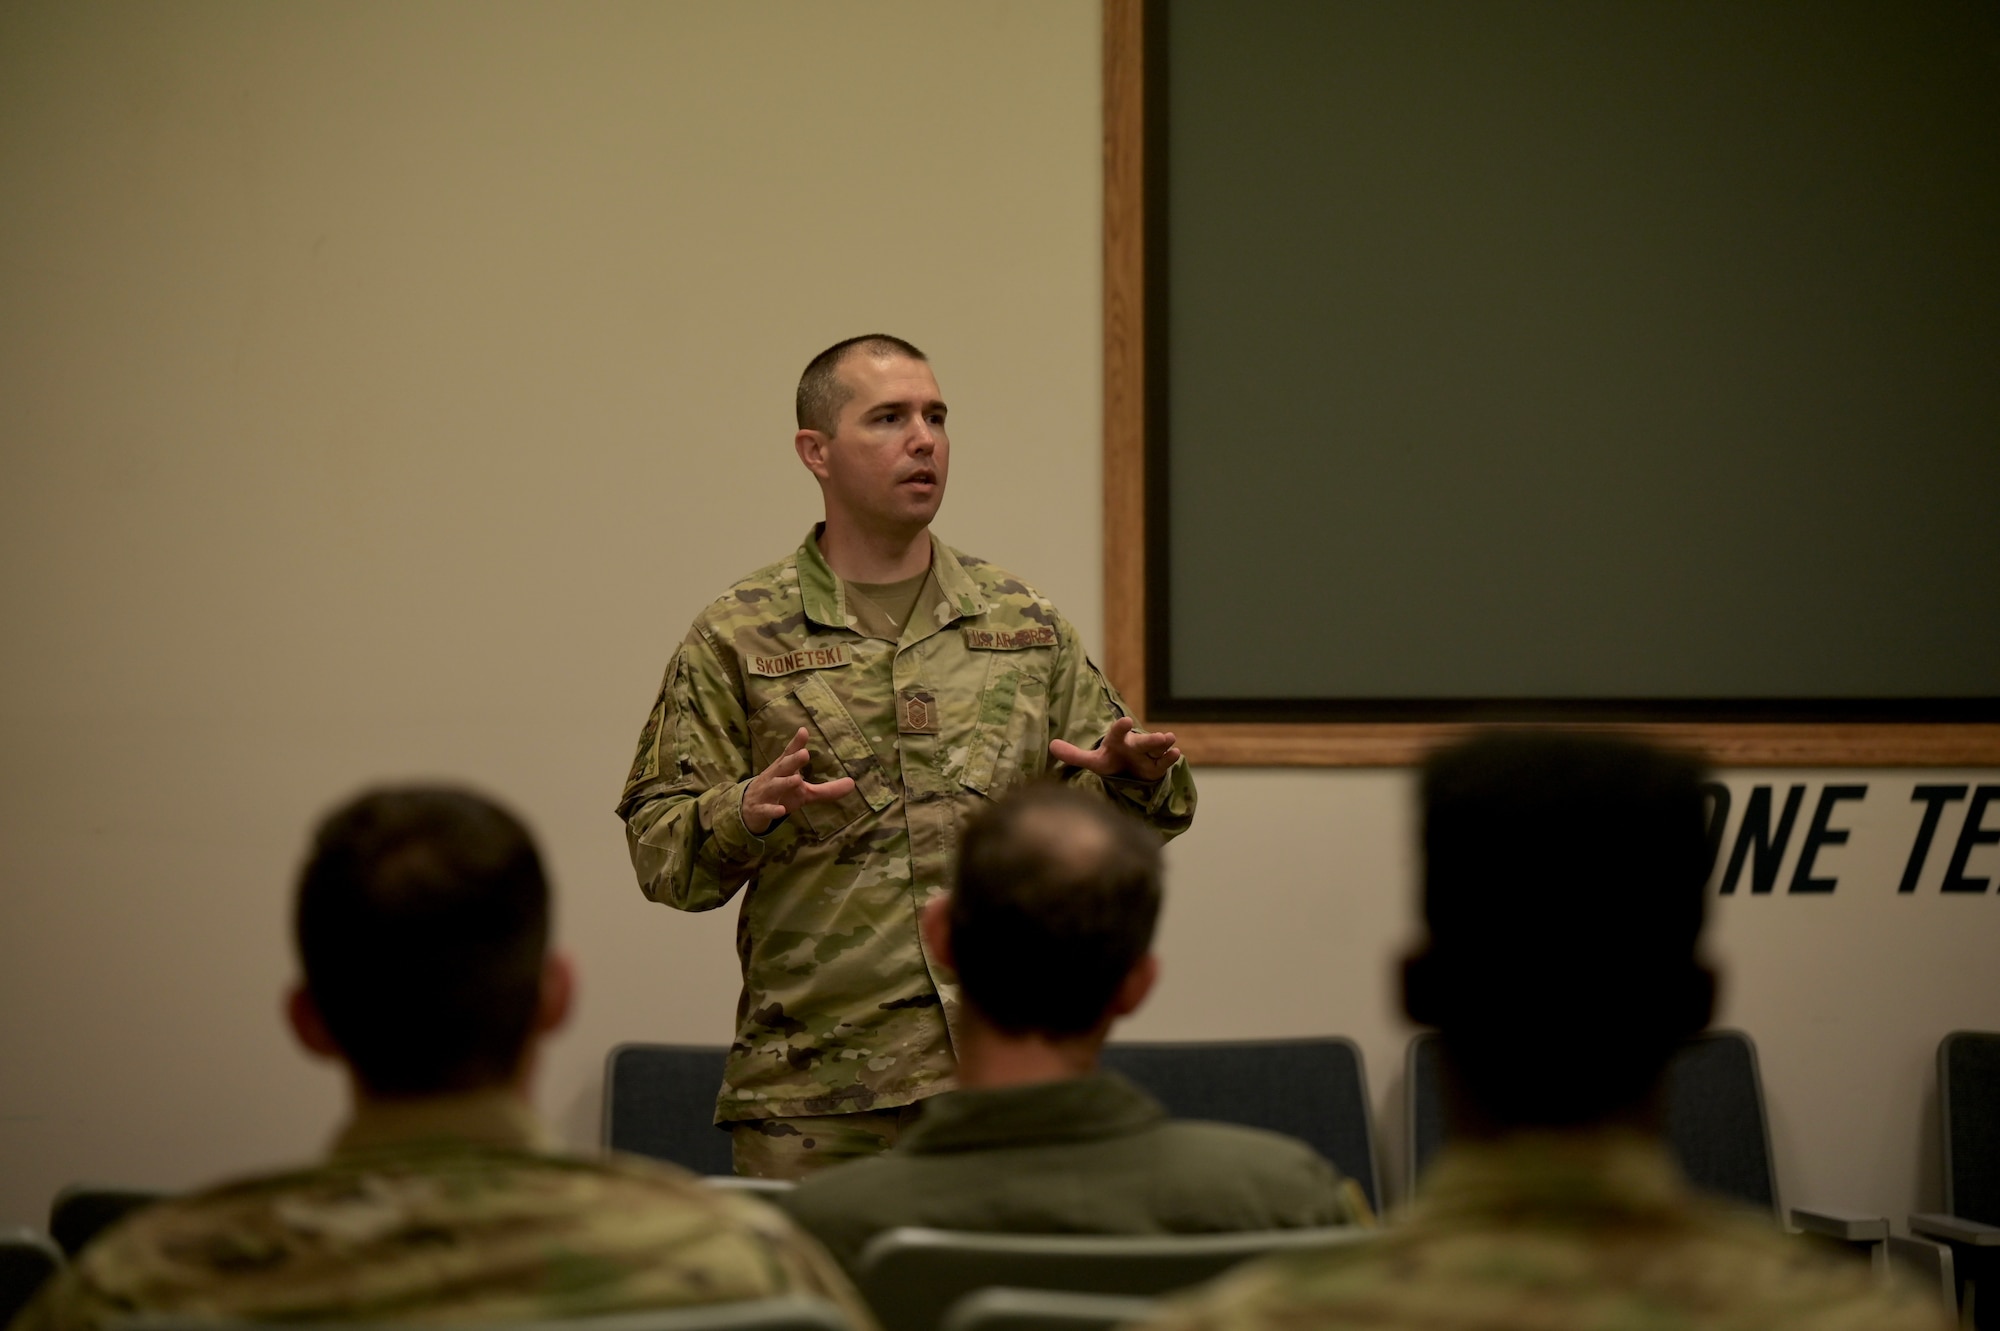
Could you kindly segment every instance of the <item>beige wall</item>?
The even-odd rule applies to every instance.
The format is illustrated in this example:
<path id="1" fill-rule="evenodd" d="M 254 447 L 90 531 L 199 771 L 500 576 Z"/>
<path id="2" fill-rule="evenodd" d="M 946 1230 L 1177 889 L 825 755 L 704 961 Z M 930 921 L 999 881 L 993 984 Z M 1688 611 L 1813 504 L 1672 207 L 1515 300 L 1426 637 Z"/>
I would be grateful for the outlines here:
<path id="1" fill-rule="evenodd" d="M 0 1224 L 37 1221 L 53 1189 L 77 1178 L 171 1187 L 315 1152 L 339 1116 L 337 1080 L 289 1046 L 278 1022 L 288 881 L 311 817 L 365 780 L 461 776 L 515 801 L 541 829 L 560 885 L 560 934 L 583 968 L 582 1010 L 543 1068 L 540 1101 L 574 1145 L 593 1139 L 601 1055 L 620 1039 L 722 1040 L 734 999 L 730 911 L 689 918 L 646 904 L 632 885 L 611 804 L 666 653 L 702 600 L 797 541 L 817 497 L 789 454 L 788 383 L 814 349 L 867 327 L 903 332 L 931 350 L 954 409 L 955 483 L 940 529 L 1037 580 L 1093 639 L 1098 631 L 1098 31 L 1094 4 L 261 5 L 17 3 L 0 8 L 0 615 Z M 1721 907 L 1716 951 L 1736 970 L 1728 1015 L 1762 1040 L 1787 1191 L 1800 1199 L 1905 1211 L 1919 1194 L 1926 1059 L 1945 1028 L 2000 1025 L 1994 896 L 1895 895 L 1911 774 L 1876 773 L 1833 898 L 1734 898 Z M 1384 1107 L 1401 1097 L 1388 959 L 1406 931 L 1409 842 L 1403 773 L 1205 772 L 1201 822 L 1174 850 L 1164 989 L 1131 1033 L 1156 1037 L 1347 1031 L 1362 1041 Z M 1983 849 L 1974 870 L 2000 876 L 2000 851 Z"/>

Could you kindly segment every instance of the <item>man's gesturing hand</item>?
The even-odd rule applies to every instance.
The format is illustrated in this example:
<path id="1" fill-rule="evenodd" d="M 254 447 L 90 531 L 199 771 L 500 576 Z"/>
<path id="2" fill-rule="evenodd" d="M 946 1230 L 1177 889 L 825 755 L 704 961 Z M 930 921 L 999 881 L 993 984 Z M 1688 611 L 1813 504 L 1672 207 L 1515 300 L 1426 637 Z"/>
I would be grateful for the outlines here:
<path id="1" fill-rule="evenodd" d="M 1173 732 L 1133 733 L 1134 725 L 1132 718 L 1122 717 L 1113 722 L 1099 746 L 1091 750 L 1083 750 L 1060 739 L 1050 741 L 1049 752 L 1058 762 L 1088 770 L 1105 777 L 1125 776 L 1147 781 L 1157 781 L 1164 777 L 1182 755 L 1176 745 Z"/>
<path id="2" fill-rule="evenodd" d="M 856 783 L 849 776 L 818 784 L 807 781 L 802 775 L 810 760 L 807 728 L 800 727 L 781 755 L 747 784 L 742 797 L 741 811 L 744 824 L 752 834 L 760 837 L 779 820 L 806 804 L 840 799 L 853 791 Z"/>

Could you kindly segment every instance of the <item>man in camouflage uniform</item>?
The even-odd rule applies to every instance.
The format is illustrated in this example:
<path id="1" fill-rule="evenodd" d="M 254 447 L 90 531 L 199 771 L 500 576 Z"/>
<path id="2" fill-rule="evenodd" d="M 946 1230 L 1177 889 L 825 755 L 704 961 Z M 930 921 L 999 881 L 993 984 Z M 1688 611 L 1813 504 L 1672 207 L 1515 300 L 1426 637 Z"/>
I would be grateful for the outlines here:
<path id="1" fill-rule="evenodd" d="M 563 1019 L 572 989 L 568 963 L 547 953 L 548 895 L 538 855 L 524 827 L 477 796 L 451 790 L 411 789 L 369 793 L 326 820 L 302 876 L 295 925 L 306 980 L 289 999 L 291 1025 L 309 1049 L 340 1059 L 349 1071 L 355 1108 L 326 1165 L 238 1182 L 143 1209 L 103 1234 L 16 1319 L 13 1331 L 92 1331 L 131 1313 L 258 1321 L 480 1322 L 533 1320 L 794 1294 L 832 1299 L 864 1331 L 873 1323 L 845 1279 L 816 1245 L 765 1205 L 713 1189 L 681 1170 L 632 1157 L 593 1161 L 548 1154 L 525 1092 L 540 1035 Z"/>
<path id="2" fill-rule="evenodd" d="M 1159 973 L 1150 945 L 1162 897 L 1159 838 L 1097 798 L 1045 780 L 1013 793 L 967 821 L 952 892 L 926 906 L 921 924 L 930 952 L 953 965 L 961 986 L 959 1089 L 934 1098 L 893 1151 L 814 1174 L 779 1202 L 851 1272 L 871 1238 L 894 1227 L 921 1226 L 956 1231 L 1130 1235 L 1247 1231 L 1373 1223 L 1364 1193 L 1303 1141 L 1235 1124 L 1170 1120 L 1157 1100 L 1099 1063 L 1113 1024 L 1142 1005 Z"/>
<path id="3" fill-rule="evenodd" d="M 1693 1194 L 1661 1141 L 1659 1084 L 1676 1044 L 1709 1021 L 1715 976 L 1696 960 L 1707 864 L 1698 770 L 1692 762 L 1612 740 L 1533 733 L 1479 738 L 1432 759 L 1424 778 L 1425 947 L 1404 963 L 1404 1001 L 1411 1018 L 1441 1029 L 1452 1139 L 1428 1172 L 1411 1207 L 1378 1239 L 1346 1249 L 1255 1263 L 1171 1307 L 1144 1331 L 1267 1331 L 1304 1326 L 1501 1331 L 1643 1328 L 1653 1331 L 1947 1330 L 1950 1321 L 1932 1298 L 1878 1281 L 1863 1263 L 1777 1231 L 1770 1217 Z"/>
<path id="4" fill-rule="evenodd" d="M 922 1098 L 953 1087 L 956 995 L 949 970 L 924 947 L 916 921 L 925 902 L 945 889 L 962 818 L 1016 783 L 1048 773 L 1100 793 L 1170 836 L 1190 824 L 1196 796 L 1172 733 L 1141 734 L 1067 622 L 1044 596 L 995 566 L 942 544 L 928 530 L 944 494 L 950 460 L 944 404 L 924 354 L 902 340 L 874 335 L 837 344 L 813 360 L 799 383 L 796 452 L 822 488 L 826 517 L 791 556 L 744 579 L 701 613 L 668 666 L 618 807 L 641 888 L 650 898 L 684 910 L 714 909 L 748 884 L 737 933 L 744 987 L 716 1119 L 731 1126 L 737 1172 L 786 1178 L 891 1144 Z"/>

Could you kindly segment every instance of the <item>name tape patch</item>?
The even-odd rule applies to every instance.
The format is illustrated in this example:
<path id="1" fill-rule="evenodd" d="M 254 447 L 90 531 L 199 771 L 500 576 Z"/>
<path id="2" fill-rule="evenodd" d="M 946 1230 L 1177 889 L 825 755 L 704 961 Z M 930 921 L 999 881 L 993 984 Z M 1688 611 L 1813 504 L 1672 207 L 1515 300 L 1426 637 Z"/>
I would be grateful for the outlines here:
<path id="1" fill-rule="evenodd" d="M 748 668 L 752 674 L 767 677 L 781 676 L 803 670 L 829 668 L 849 665 L 852 659 L 846 646 L 841 643 L 826 646 L 809 647 L 771 656 L 752 656 L 748 658 Z"/>
<path id="2" fill-rule="evenodd" d="M 962 629 L 963 640 L 968 648 L 991 650 L 1013 650 L 1056 645 L 1057 637 L 1055 629 L 1049 626 L 1038 626 L 1011 631 L 999 631 L 975 628 Z"/>

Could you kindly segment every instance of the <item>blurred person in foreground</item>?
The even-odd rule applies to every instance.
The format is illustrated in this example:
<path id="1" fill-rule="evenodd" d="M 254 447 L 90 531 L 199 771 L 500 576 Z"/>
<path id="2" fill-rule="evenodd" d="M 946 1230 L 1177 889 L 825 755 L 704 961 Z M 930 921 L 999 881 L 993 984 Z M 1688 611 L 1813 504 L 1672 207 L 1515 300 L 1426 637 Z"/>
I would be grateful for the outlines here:
<path id="1" fill-rule="evenodd" d="M 241 1320 L 510 1321 L 798 1294 L 834 1299 L 860 1329 L 873 1324 L 827 1256 L 776 1212 L 750 1199 L 717 1191 L 677 1168 L 629 1157 L 589 1160 L 552 1154 L 527 1098 L 540 1040 L 566 1018 L 574 986 L 569 960 L 548 950 L 549 893 L 537 848 L 520 821 L 485 799 L 459 790 L 417 787 L 366 792 L 321 823 L 300 877 L 294 925 L 304 977 L 285 1006 L 292 1030 L 307 1049 L 345 1065 L 353 1108 L 326 1164 L 236 1182 L 143 1209 L 101 1236 L 16 1319 L 14 1331 L 73 1331 L 139 1312 Z"/>
<path id="2" fill-rule="evenodd" d="M 1410 1207 L 1370 1244 L 1254 1263 L 1166 1309 L 1149 1331 L 1258 1331 L 1282 1327 L 1563 1329 L 1882 1328 L 1945 1331 L 1950 1322 L 1932 1300 L 1880 1284 L 1864 1264 L 1779 1233 L 1768 1217 L 1692 1192 L 1662 1142 L 1661 1079 L 1677 1043 L 1707 1025 L 1714 1006 L 1716 976 L 1697 959 L 1707 863 L 1698 767 L 1691 760 L 1610 739 L 1518 731 L 1479 737 L 1433 756 L 1423 776 L 1424 918 L 1429 936 L 1403 966 L 1404 1003 L 1411 1019 L 1441 1030 L 1451 1142 L 1428 1171 Z"/>
<path id="3" fill-rule="evenodd" d="M 1161 901 L 1161 839 L 1134 817 L 1089 794 L 1046 781 L 1026 787 L 972 818 L 964 831 L 953 891 L 927 904 L 921 919 L 927 950 L 955 968 L 964 1000 L 958 1089 L 932 1098 L 899 1142 L 883 1155 L 834 1167 L 804 1180 L 782 1203 L 851 1270 L 873 1235 L 906 1224 L 984 1232 L 1128 1234 L 1191 1233 L 1335 1225 L 1368 1219 L 1365 1196 L 1310 1147 L 1287 1136 L 1235 1125 L 1169 1120 L 1159 1103 L 1126 1080 L 1099 1068 L 1100 1053 L 1114 1022 L 1139 1008 L 1156 981 L 1159 961 L 1149 950 Z"/>

